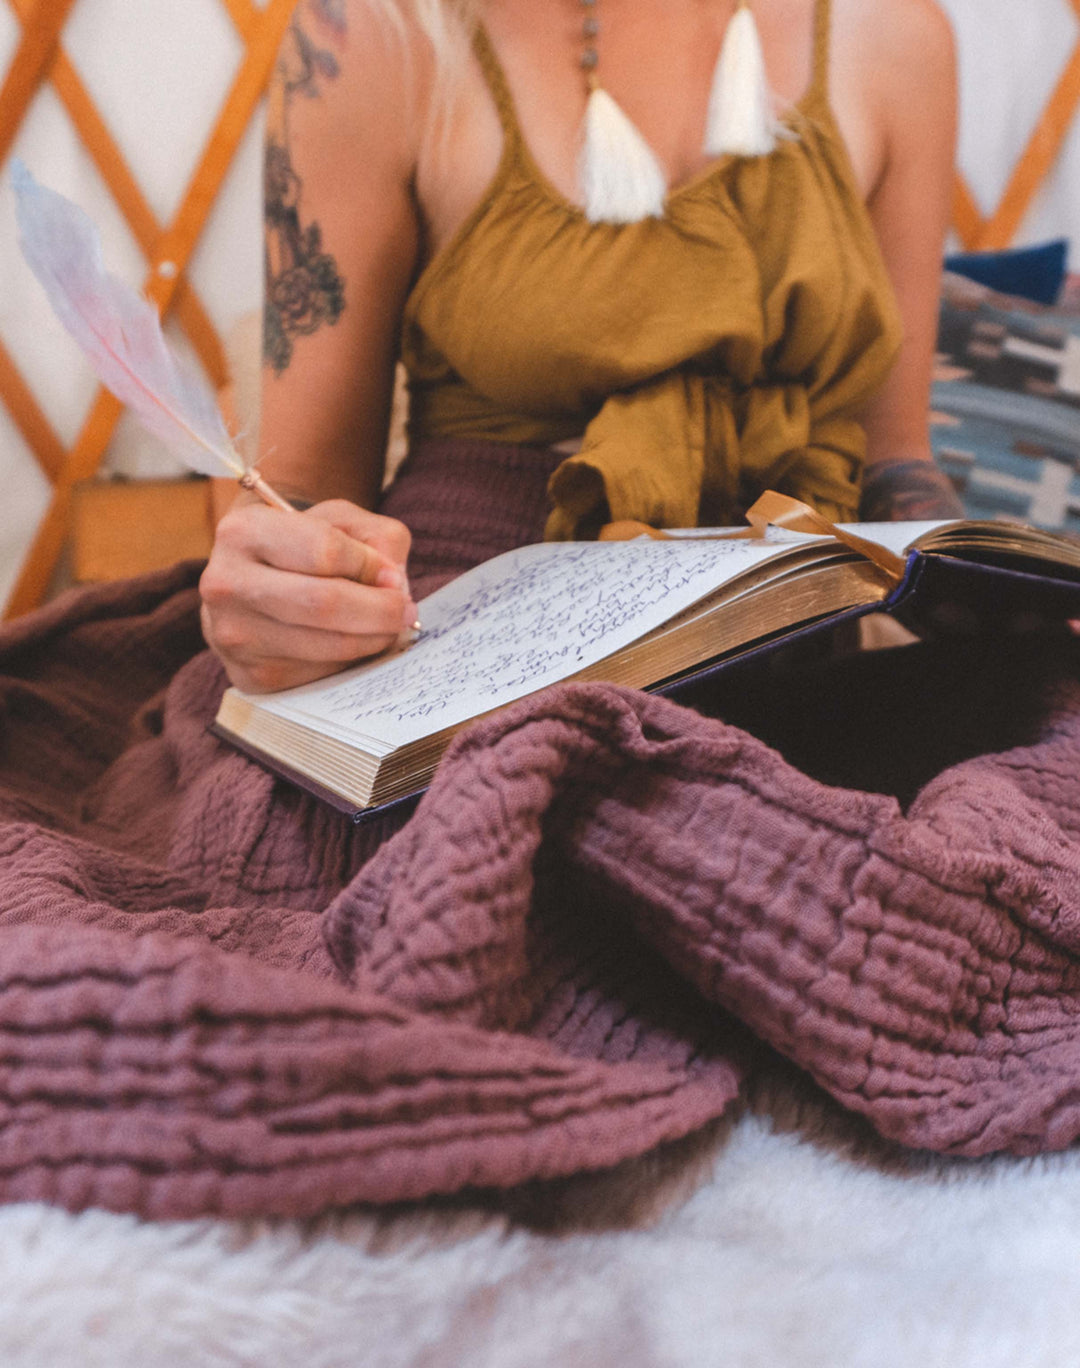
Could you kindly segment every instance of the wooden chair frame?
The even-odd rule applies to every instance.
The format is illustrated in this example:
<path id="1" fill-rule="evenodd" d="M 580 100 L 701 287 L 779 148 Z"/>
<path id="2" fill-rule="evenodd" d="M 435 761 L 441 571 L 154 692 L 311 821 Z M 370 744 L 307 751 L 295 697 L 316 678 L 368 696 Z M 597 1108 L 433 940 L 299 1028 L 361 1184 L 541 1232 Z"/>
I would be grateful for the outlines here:
<path id="1" fill-rule="evenodd" d="M 244 43 L 246 52 L 172 223 L 159 223 L 61 44 L 62 32 L 74 0 L 6 0 L 22 29 L 16 53 L 0 91 L 0 162 L 2 166 L 35 94 L 43 83 L 51 82 L 126 219 L 149 264 L 144 290 L 163 313 L 173 312 L 214 383 L 225 383 L 226 367 L 222 342 L 184 271 L 266 83 L 296 0 L 270 0 L 262 10 L 250 0 L 220 0 Z M 120 406 L 107 391 L 99 388 L 73 446 L 66 448 L 24 381 L 14 360 L 0 342 L 0 398 L 52 485 L 52 496 L 7 604 L 5 616 L 13 617 L 38 605 L 47 593 L 67 534 L 73 486 L 95 475 L 119 417 Z M 1080 45 L 1079 40 L 994 212 L 983 217 L 962 175 L 956 175 L 953 224 L 965 249 L 992 250 L 1009 245 L 1055 161 L 1080 104 Z M 1068 0 L 1079 19 L 1080 0 Z"/>
<path id="2" fill-rule="evenodd" d="M 245 54 L 176 213 L 168 225 L 159 223 L 61 44 L 62 29 L 75 0 L 6 0 L 21 25 L 20 40 L 0 93 L 0 165 L 4 162 L 32 99 L 43 82 L 51 82 L 149 262 L 143 290 L 163 314 L 174 313 L 214 384 L 222 385 L 227 377 L 222 341 L 184 272 L 272 69 L 296 0 L 270 0 L 262 10 L 249 0 L 220 0 L 245 45 Z M 0 398 L 52 485 L 52 496 L 9 599 L 4 616 L 13 617 L 38 605 L 47 593 L 66 535 L 73 486 L 96 473 L 122 408 L 105 389 L 98 390 L 74 445 L 66 449 L 22 378 L 13 359 L 0 342 Z"/>

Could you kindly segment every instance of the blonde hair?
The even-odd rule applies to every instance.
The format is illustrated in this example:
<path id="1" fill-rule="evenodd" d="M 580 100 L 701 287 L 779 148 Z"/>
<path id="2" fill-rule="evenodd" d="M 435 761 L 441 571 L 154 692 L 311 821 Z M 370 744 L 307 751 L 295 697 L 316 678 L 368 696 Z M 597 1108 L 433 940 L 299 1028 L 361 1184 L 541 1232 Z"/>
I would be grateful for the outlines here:
<path id="1" fill-rule="evenodd" d="M 465 50 L 481 5 L 481 0 L 365 0 L 370 7 L 388 19 L 402 32 L 414 25 L 431 44 L 440 77 L 446 76 L 458 65 Z"/>

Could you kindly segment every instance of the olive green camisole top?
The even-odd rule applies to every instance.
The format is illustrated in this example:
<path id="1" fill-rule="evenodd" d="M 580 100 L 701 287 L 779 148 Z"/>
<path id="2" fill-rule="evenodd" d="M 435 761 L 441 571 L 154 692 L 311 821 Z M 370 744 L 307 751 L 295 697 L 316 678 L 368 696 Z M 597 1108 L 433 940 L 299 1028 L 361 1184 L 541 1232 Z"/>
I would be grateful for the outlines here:
<path id="1" fill-rule="evenodd" d="M 835 520 L 855 518 L 865 441 L 856 414 L 890 369 L 901 328 L 892 289 L 827 96 L 829 0 L 816 0 L 813 79 L 786 119 L 791 133 L 765 158 L 724 157 L 669 194 L 663 216 L 628 224 L 592 223 L 544 178 L 522 138 L 508 85 L 485 34 L 477 35 L 478 58 L 498 109 L 504 140 L 500 164 L 485 195 L 460 230 L 423 270 L 406 304 L 401 356 L 409 376 L 410 438 L 457 437 L 549 446 L 583 435 L 581 446 L 552 475 L 548 538 L 589 537 L 608 519 L 632 518 L 660 527 L 729 524 L 767 487 L 804 499 Z"/>

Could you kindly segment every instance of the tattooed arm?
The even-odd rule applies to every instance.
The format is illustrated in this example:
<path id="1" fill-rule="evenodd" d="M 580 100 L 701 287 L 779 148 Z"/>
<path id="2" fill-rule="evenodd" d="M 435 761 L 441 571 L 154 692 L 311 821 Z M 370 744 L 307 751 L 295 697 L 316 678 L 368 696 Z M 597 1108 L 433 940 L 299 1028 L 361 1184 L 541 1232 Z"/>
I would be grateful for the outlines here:
<path id="1" fill-rule="evenodd" d="M 867 520 L 961 517 L 961 504 L 947 477 L 934 464 L 927 421 L 936 338 L 942 254 L 951 205 L 956 109 L 955 55 L 949 23 L 934 0 L 834 0 L 833 69 L 830 73 L 834 104 L 855 134 L 854 149 L 878 168 L 866 202 L 895 291 L 904 327 L 904 342 L 890 375 L 863 415 L 868 442 L 860 517 Z"/>
<path id="2" fill-rule="evenodd" d="M 345 0 L 302 0 L 282 48 L 270 99 L 265 172 L 266 300 L 259 466 L 274 485 L 312 507 L 300 518 L 240 499 L 219 525 L 215 547 L 202 581 L 204 633 L 236 685 L 253 690 L 287 687 L 320 677 L 388 646 L 415 617 L 403 573 L 410 538 L 401 523 L 367 512 L 380 489 L 401 312 L 418 259 L 419 224 L 412 190 L 423 107 L 423 62 L 364 5 Z"/>

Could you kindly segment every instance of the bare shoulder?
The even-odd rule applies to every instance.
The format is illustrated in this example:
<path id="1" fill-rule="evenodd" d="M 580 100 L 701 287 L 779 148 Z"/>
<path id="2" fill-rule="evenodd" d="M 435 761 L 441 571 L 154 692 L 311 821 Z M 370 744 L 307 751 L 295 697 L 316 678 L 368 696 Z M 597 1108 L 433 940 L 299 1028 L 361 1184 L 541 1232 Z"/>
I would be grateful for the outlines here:
<path id="1" fill-rule="evenodd" d="M 954 148 L 957 95 L 955 47 L 950 23 L 936 0 L 832 0 L 832 59 L 830 65 L 834 104 L 842 121 L 847 114 L 849 140 L 870 170 L 863 183 L 872 190 L 888 167 L 907 161 L 951 163 Z"/>
<path id="2" fill-rule="evenodd" d="M 939 90 L 943 82 L 951 89 L 955 79 L 955 51 L 951 24 L 939 4 L 930 0 L 833 0 L 833 43 L 840 53 L 863 70 L 866 80 L 890 97 L 909 98 Z"/>
<path id="3" fill-rule="evenodd" d="M 383 157 L 413 159 L 421 138 L 432 71 L 431 48 L 399 0 L 299 0 L 279 53 L 274 84 L 279 109 L 270 111 L 271 123 L 287 111 L 292 123 L 310 129 L 325 146 L 338 142 L 380 150 Z"/>

